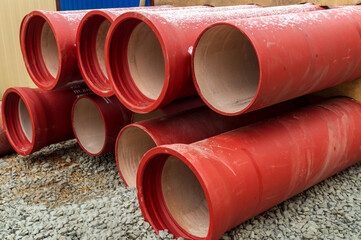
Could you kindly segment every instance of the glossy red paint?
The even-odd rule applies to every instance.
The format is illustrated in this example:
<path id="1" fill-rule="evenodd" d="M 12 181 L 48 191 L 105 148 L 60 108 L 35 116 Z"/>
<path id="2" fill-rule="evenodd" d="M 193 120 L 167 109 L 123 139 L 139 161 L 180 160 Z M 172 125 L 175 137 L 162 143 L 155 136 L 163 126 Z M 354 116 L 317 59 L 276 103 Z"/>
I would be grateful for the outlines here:
<path id="1" fill-rule="evenodd" d="M 271 107 L 240 116 L 231 117 L 221 115 L 206 107 L 202 107 L 189 110 L 130 124 L 123 128 L 118 135 L 115 150 L 118 170 L 126 186 L 135 187 L 136 183 L 136 178 L 137 168 L 143 155 L 154 146 L 158 146 L 166 144 L 181 143 L 191 143 L 217 135 L 261 120 L 287 112 L 306 105 L 306 98 L 300 98 L 292 101 L 285 102 Z"/>
<path id="2" fill-rule="evenodd" d="M 42 11 L 33 11 L 25 16 L 22 22 L 20 30 L 20 43 L 25 65 L 30 76 L 35 84 L 40 88 L 46 90 L 51 90 L 63 86 L 69 82 L 82 79 L 78 66 L 76 56 L 76 32 L 81 19 L 89 11 L 66 11 L 62 12 L 50 11 Z"/>
<path id="3" fill-rule="evenodd" d="M 92 93 L 84 82 L 75 82 L 58 89 L 49 91 L 38 89 L 22 87 L 16 87 L 7 89 L 3 96 L 2 112 L 3 124 L 10 143 L 17 153 L 24 155 L 28 155 L 39 150 L 43 147 L 55 143 L 70 139 L 74 137 L 71 124 L 71 110 L 74 100 L 78 97 Z"/>
<path id="4" fill-rule="evenodd" d="M 219 239 L 224 232 L 280 203 L 361 160 L 361 105 L 352 99 L 346 98 L 335 98 L 319 104 L 309 106 L 270 120 L 258 123 L 232 131 L 189 145 L 181 144 L 165 145 L 154 148 L 147 152 L 140 164 L 137 177 L 138 197 L 141 209 L 146 220 L 150 222 L 156 231 L 167 229 L 176 237 L 182 237 L 188 239 Z M 191 209 L 185 209 L 177 216 L 173 215 L 165 201 L 163 189 L 169 191 L 161 186 L 162 177 L 166 177 L 170 181 L 178 177 L 182 180 L 181 176 L 177 174 L 163 176 L 166 164 L 177 161 L 183 164 L 193 175 L 193 179 L 198 185 L 198 189 L 203 195 L 201 205 Z M 192 210 L 196 212 L 203 206 L 205 210 L 203 219 L 207 223 L 196 237 L 183 227 L 192 220 Z M 183 196 L 180 203 L 194 201 Z M 180 189 L 187 186 L 180 184 L 179 189 L 173 189 L 173 195 Z M 172 210 L 179 210 L 173 204 Z M 185 221 L 175 221 L 176 217 Z M 188 183 L 186 177 L 183 182 Z M 196 226 L 199 224 L 193 221 Z"/>
<path id="5" fill-rule="evenodd" d="M 324 8 L 309 4 L 295 6 L 264 8 L 253 6 L 247 10 L 240 7 L 224 7 L 206 8 L 194 11 L 164 12 L 153 13 L 138 11 L 123 14 L 116 19 L 110 28 L 106 41 L 105 52 L 106 67 L 109 79 L 113 84 L 113 88 L 117 97 L 128 108 L 137 113 L 151 112 L 164 106 L 175 99 L 197 94 L 192 82 L 190 65 L 193 46 L 199 34 L 210 24 L 236 18 L 250 18 L 269 15 L 319 10 Z M 130 46 L 136 41 L 128 41 L 135 37 L 135 33 L 140 35 L 145 33 L 154 35 L 154 42 L 161 46 L 157 50 L 157 59 L 154 52 L 144 54 L 149 60 L 143 57 L 140 63 L 134 63 L 133 55 L 129 55 Z M 140 89 L 139 85 L 149 83 L 148 78 L 155 82 L 151 87 L 145 86 Z M 156 88 L 152 94 L 146 93 L 151 88 Z M 154 51 L 154 45 L 144 50 Z M 138 41 L 144 44 L 138 46 L 144 46 L 145 41 Z"/>
<path id="6" fill-rule="evenodd" d="M 125 126 L 131 123 L 133 113 L 122 105 L 115 96 L 108 98 L 102 97 L 95 95 L 89 95 L 87 96 L 83 96 L 75 100 L 72 109 L 72 113 L 71 115 L 73 131 L 78 143 L 84 151 L 90 155 L 96 156 L 105 153 L 114 151 L 115 144 L 118 133 Z"/>
<path id="7" fill-rule="evenodd" d="M 236 115 L 262 108 L 283 101 L 330 87 L 344 82 L 353 80 L 361 76 L 361 39 L 360 35 L 361 19 L 361 6 L 356 6 L 328 10 L 298 13 L 249 19 L 235 19 L 209 25 L 200 35 L 195 45 L 195 50 L 192 57 L 192 70 L 194 82 L 198 92 L 209 107 L 221 114 L 228 115 Z M 223 48 L 230 52 L 236 52 L 240 54 L 221 58 L 220 55 L 227 55 L 220 47 L 217 52 L 216 42 L 219 37 L 230 36 L 236 36 L 228 45 L 224 43 Z M 237 47 L 233 47 L 235 42 L 247 44 L 249 52 Z M 226 71 L 215 66 L 221 66 L 231 61 L 235 63 Z M 252 61 L 254 65 L 243 68 L 250 61 L 249 54 L 253 56 Z M 226 72 L 230 74 L 226 77 L 219 79 L 210 76 L 225 76 Z M 214 64 L 215 55 L 221 60 Z"/>
<path id="8" fill-rule="evenodd" d="M 13 153 L 14 151 L 14 150 L 9 142 L 8 138 L 7 138 L 5 130 L 3 126 L 2 116 L 1 116 L 0 123 L 0 155 L 4 155 L 6 154 Z M 2 102 L 1 100 L 0 103 L 0 107 L 1 109 Z M 1 115 L 1 112 L 0 114 Z"/>

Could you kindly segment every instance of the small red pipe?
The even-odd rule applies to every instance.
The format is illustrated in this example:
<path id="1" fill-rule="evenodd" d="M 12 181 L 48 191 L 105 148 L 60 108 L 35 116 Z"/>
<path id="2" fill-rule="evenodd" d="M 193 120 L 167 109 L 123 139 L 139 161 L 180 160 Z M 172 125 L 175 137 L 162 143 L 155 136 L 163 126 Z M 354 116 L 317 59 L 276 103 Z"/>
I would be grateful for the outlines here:
<path id="1" fill-rule="evenodd" d="M 296 194 L 312 186 L 359 161 L 361 154 L 361 105 L 352 99 L 338 98 L 298 110 L 279 117 L 235 130 L 190 145 L 178 144 L 156 147 L 146 153 L 140 164 L 137 177 L 138 198 L 140 206 L 145 218 L 157 232 L 166 228 L 176 237 L 182 237 L 188 239 L 219 239 L 224 232 L 282 202 Z"/>
<path id="2" fill-rule="evenodd" d="M 321 11 L 290 14 L 249 19 L 234 19 L 221 23 L 212 24 L 198 37 L 192 59 L 192 69 L 194 82 L 199 93 L 208 106 L 219 113 L 226 115 L 236 115 L 262 108 L 286 100 L 330 87 L 335 85 L 361 77 L 361 40 L 360 36 L 361 18 L 361 6 L 350 7 Z M 217 39 L 225 39 L 220 46 Z"/>
<path id="3" fill-rule="evenodd" d="M 8 138 L 7 138 L 5 130 L 3 126 L 2 116 L 1 116 L 0 123 L 0 156 L 3 155 L 14 152 L 14 150 L 9 142 Z M 1 100 L 0 103 L 0 107 L 1 109 L 2 102 Z M 1 115 L 1 111 L 0 114 Z"/>
<path id="4" fill-rule="evenodd" d="M 88 11 L 68 11 L 64 12 L 48 11 L 33 11 L 25 16 L 22 22 L 20 32 L 20 41 L 21 49 L 27 70 L 34 83 L 40 88 L 46 90 L 54 89 L 62 86 L 71 81 L 82 79 L 78 66 L 76 58 L 76 36 L 77 28 L 82 18 Z"/>
<path id="5" fill-rule="evenodd" d="M 11 88 L 7 89 L 3 96 L 2 112 L 3 124 L 10 143 L 16 152 L 22 155 L 28 155 L 39 150 L 43 147 L 55 143 L 70 139 L 74 137 L 71 124 L 71 111 L 72 105 L 75 99 L 80 96 L 89 94 L 91 92 L 84 82 L 74 82 L 62 88 L 50 91 L 46 91 L 41 89 L 37 89 L 21 87 Z"/>
<path id="6" fill-rule="evenodd" d="M 139 122 L 131 124 L 123 128 L 118 135 L 115 150 L 118 170 L 126 186 L 136 187 L 136 177 L 138 166 L 144 154 L 153 147 L 166 144 L 181 143 L 192 143 L 228 131 L 256 122 L 269 117 L 275 116 L 300 107 L 306 105 L 306 99 L 300 98 L 257 111 L 245 115 L 232 117 L 224 116 L 217 113 L 206 107 L 197 108 L 186 111 Z"/>
<path id="7" fill-rule="evenodd" d="M 264 8 L 253 6 L 241 6 L 206 8 L 193 11 L 184 11 L 175 13 L 171 11 L 154 13 L 138 11 L 123 14 L 116 19 L 110 28 L 106 41 L 105 54 L 106 67 L 109 79 L 113 84 L 113 88 L 116 95 L 125 106 L 135 112 L 144 113 L 163 107 L 175 99 L 197 94 L 192 81 L 190 65 L 193 45 L 199 34 L 209 25 L 216 22 L 237 18 L 246 18 L 286 13 L 319 10 L 324 8 L 309 4 L 295 6 Z M 251 7 L 255 9 L 241 9 L 245 7 Z"/>
<path id="8" fill-rule="evenodd" d="M 100 97 L 96 95 L 90 95 L 81 97 L 75 100 L 72 109 L 71 119 L 73 131 L 78 143 L 84 151 L 90 155 L 96 156 L 105 153 L 114 151 L 115 144 L 119 131 L 128 124 L 130 124 L 133 117 L 133 113 L 122 105 L 115 96 L 108 98 Z"/>
<path id="9" fill-rule="evenodd" d="M 104 59 L 105 38 L 110 27 L 110 26 L 117 17 L 126 12 L 137 10 L 158 11 L 162 11 L 178 9 L 170 6 L 159 6 L 155 7 L 131 8 L 109 9 L 93 10 L 89 12 L 82 18 L 77 31 L 76 44 L 77 58 L 80 70 L 85 81 L 89 88 L 98 95 L 104 97 L 111 97 L 114 93 L 112 85 L 107 76 Z"/>

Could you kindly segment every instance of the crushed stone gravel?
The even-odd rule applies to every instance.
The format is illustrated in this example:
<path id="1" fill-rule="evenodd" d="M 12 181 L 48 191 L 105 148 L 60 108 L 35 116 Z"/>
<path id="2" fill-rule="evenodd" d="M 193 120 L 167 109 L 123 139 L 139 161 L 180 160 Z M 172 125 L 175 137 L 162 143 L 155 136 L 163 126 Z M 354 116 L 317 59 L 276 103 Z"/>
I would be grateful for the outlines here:
<path id="1" fill-rule="evenodd" d="M 65 142 L 49 146 L 36 153 L 25 157 L 14 154 L 0 158 L 0 239 L 135 239 L 174 239 L 173 235 L 166 230 L 157 235 L 148 223 L 144 221 L 137 201 L 135 188 L 126 188 L 118 174 L 113 153 L 95 157 L 90 156 L 83 152 L 74 139 Z M 224 234 L 222 239 L 353 239 L 361 239 L 361 162 L 301 193 L 258 216 L 240 225 Z"/>

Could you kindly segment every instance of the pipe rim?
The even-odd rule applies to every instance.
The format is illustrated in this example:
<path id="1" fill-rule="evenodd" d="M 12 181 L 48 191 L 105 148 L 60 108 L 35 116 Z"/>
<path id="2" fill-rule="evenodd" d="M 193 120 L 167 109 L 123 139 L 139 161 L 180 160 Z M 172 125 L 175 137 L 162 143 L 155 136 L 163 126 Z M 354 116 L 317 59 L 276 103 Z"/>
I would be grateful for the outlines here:
<path id="1" fill-rule="evenodd" d="M 103 73 L 96 55 L 93 51 L 88 50 L 95 48 L 97 40 L 97 34 L 101 25 L 106 21 L 113 22 L 113 20 L 110 15 L 100 10 L 92 10 L 84 16 L 80 23 L 77 31 L 76 42 L 76 46 L 77 58 L 80 71 L 86 83 L 90 89 L 98 95 L 104 97 L 109 97 L 114 95 L 113 87 L 107 75 Z M 88 47 L 88 43 L 92 46 Z M 104 56 L 104 63 L 106 62 Z M 86 42 L 87 44 L 81 44 Z M 104 48 L 104 54 L 105 52 L 105 46 Z M 110 28 L 109 26 L 108 32 Z"/>
<path id="2" fill-rule="evenodd" d="M 35 144 L 36 140 L 35 133 L 35 117 L 29 103 L 26 100 L 24 93 L 20 90 L 15 88 L 8 88 L 4 94 L 2 101 L 2 111 L 3 125 L 8 139 L 15 151 L 21 155 L 29 155 L 33 151 Z M 18 106 L 21 99 L 26 107 L 31 121 L 32 129 L 32 137 L 30 142 L 22 128 L 19 117 L 19 111 Z"/>
<path id="3" fill-rule="evenodd" d="M 165 60 L 169 58 L 165 47 L 165 43 L 159 31 L 156 27 L 144 13 L 134 12 L 127 12 L 118 17 L 111 26 L 108 32 L 105 48 L 105 59 L 108 76 L 112 84 L 115 94 L 124 106 L 136 113 L 147 113 L 155 110 L 161 107 L 162 101 L 164 100 L 169 84 L 169 76 L 170 70 L 168 61 Z M 164 84 L 159 96 L 154 100 L 147 97 L 136 87 L 130 73 L 127 59 L 128 45 L 129 39 L 133 31 L 138 24 L 144 22 L 153 32 L 156 36 L 162 50 L 164 62 Z M 123 41 L 115 41 L 115 38 L 119 38 L 119 36 L 123 30 L 118 30 L 122 27 L 128 25 L 127 21 L 137 22 L 131 26 L 131 32 L 121 35 L 124 36 Z M 117 52 L 123 52 L 119 58 L 115 56 Z M 121 66 L 124 67 L 120 70 L 115 66 Z M 125 62 L 128 64 L 121 64 L 118 62 Z M 119 49 L 126 49 L 123 51 L 119 51 Z"/>
<path id="4" fill-rule="evenodd" d="M 53 25 L 49 19 L 44 12 L 40 11 L 34 11 L 27 15 L 22 23 L 21 28 L 20 39 L 21 45 L 20 43 L 21 50 L 23 54 L 23 58 L 28 72 L 34 83 L 40 88 L 46 90 L 51 90 L 55 88 L 58 83 L 61 74 L 62 64 L 62 58 L 61 49 L 58 41 L 57 34 Z M 44 59 L 42 55 L 41 42 L 41 37 L 42 29 L 45 23 L 49 25 L 56 41 L 58 56 L 58 66 L 57 75 L 53 76 L 48 69 L 45 63 Z M 36 31 L 41 33 L 37 35 L 34 31 L 30 31 L 31 36 L 28 36 L 29 25 L 32 25 L 35 24 Z M 36 21 L 40 21 L 40 24 L 33 23 L 34 19 Z M 35 41 L 38 44 L 30 44 Z M 31 47 L 28 48 L 28 42 Z"/>
<path id="5" fill-rule="evenodd" d="M 122 128 L 117 137 L 116 143 L 115 146 L 115 153 L 117 168 L 120 175 L 125 185 L 128 187 L 136 187 L 136 178 L 137 172 L 136 172 L 132 174 L 136 177 L 132 180 L 134 181 L 129 181 L 129 178 L 125 176 L 124 171 L 122 171 L 127 169 L 123 169 L 121 162 L 121 160 L 118 155 L 120 154 L 119 150 L 121 137 L 124 133 L 125 132 L 131 128 L 135 128 L 138 130 L 142 131 L 148 137 L 152 140 L 155 146 L 159 145 L 158 141 L 154 137 L 147 129 L 147 128 L 142 125 L 136 123 L 132 123 Z M 137 170 L 139 169 L 139 165 L 141 161 L 141 159 L 139 159 L 138 164 L 137 163 L 138 167 Z M 151 149 L 150 147 L 146 152 Z M 133 185 L 134 182 L 134 186 Z"/>
<path id="6" fill-rule="evenodd" d="M 230 116 L 234 116 L 242 114 L 249 111 L 250 108 L 252 108 L 258 97 L 262 84 L 262 76 L 263 74 L 261 70 L 263 64 L 260 55 L 258 51 L 257 42 L 252 35 L 245 32 L 238 26 L 234 24 L 227 22 L 219 22 L 210 25 L 200 33 L 196 40 L 194 45 L 194 49 L 191 56 L 191 70 L 192 78 L 193 82 L 198 94 L 206 105 L 216 112 L 223 115 Z M 253 98 L 246 107 L 238 111 L 232 112 L 228 112 L 220 109 L 211 104 L 209 100 L 202 94 L 201 89 L 197 81 L 195 70 L 195 56 L 198 45 L 203 35 L 209 30 L 214 27 L 220 26 L 220 25 L 233 27 L 241 33 L 245 37 L 246 37 L 252 46 L 257 57 L 259 73 L 258 84 L 257 88 L 254 94 Z"/>
<path id="7" fill-rule="evenodd" d="M 137 189 L 138 201 L 145 220 L 148 221 L 156 232 L 158 235 L 160 230 L 168 229 L 168 231 L 176 237 L 182 237 L 186 239 L 194 239 L 198 240 L 205 239 L 210 239 L 214 230 L 214 211 L 211 204 L 209 192 L 207 190 L 206 185 L 201 175 L 193 166 L 192 162 L 187 159 L 181 152 L 167 146 L 157 146 L 146 153 L 142 159 L 138 169 L 137 178 Z M 148 178 L 155 178 L 151 176 L 144 177 L 149 174 L 150 168 L 154 175 L 155 167 L 156 166 L 148 167 L 149 164 L 158 164 L 160 169 L 157 169 L 158 177 L 159 179 L 159 174 L 163 169 L 166 160 L 172 155 L 184 163 L 194 174 L 201 186 L 208 205 L 209 215 L 209 223 L 208 232 L 205 237 L 201 237 L 195 236 L 187 232 L 175 221 L 165 203 L 165 201 L 161 192 L 158 188 L 151 190 L 149 186 L 155 184 Z M 185 144 L 172 144 L 175 148 Z M 154 211 L 156 206 L 161 212 Z M 159 203 L 153 198 L 158 198 Z M 149 196 L 149 195 L 151 195 L 151 200 Z"/>
<path id="8" fill-rule="evenodd" d="M 106 146 L 106 139 L 108 134 L 107 129 L 106 121 L 105 121 L 103 113 L 97 103 L 91 97 L 87 96 L 81 96 L 75 100 L 72 106 L 71 113 L 71 122 L 74 135 L 80 147 L 88 154 L 92 156 L 97 156 L 101 154 L 104 150 Z M 90 152 L 81 142 L 76 132 L 74 124 L 74 111 L 77 103 L 82 99 L 86 99 L 92 102 L 97 109 L 102 118 L 103 123 L 104 127 L 104 136 L 105 136 L 103 144 L 101 148 L 98 152 Z"/>

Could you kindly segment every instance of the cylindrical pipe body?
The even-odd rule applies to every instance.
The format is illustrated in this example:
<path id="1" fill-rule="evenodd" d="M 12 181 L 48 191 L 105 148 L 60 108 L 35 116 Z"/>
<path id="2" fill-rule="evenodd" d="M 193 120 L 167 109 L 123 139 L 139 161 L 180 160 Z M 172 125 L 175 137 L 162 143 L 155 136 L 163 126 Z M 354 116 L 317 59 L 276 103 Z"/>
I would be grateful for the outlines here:
<path id="1" fill-rule="evenodd" d="M 361 77 L 361 40 L 360 36 L 361 18 L 361 6 L 349 7 L 322 11 L 308 12 L 249 19 L 235 19 L 209 26 L 198 38 L 192 60 L 192 69 L 194 82 L 199 93 L 208 106 L 219 113 L 227 115 L 236 115 L 265 107 L 296 97 L 326 88 Z M 221 45 L 217 42 L 220 37 L 225 39 Z M 221 67 L 227 64 L 227 68 Z"/>
<path id="2" fill-rule="evenodd" d="M 38 89 L 19 87 L 11 88 L 7 89 L 3 96 L 2 112 L 3 124 L 10 143 L 17 153 L 23 155 L 27 155 L 39 150 L 43 147 L 48 145 L 70 139 L 74 137 L 71 122 L 71 111 L 73 102 L 77 97 L 91 93 L 91 92 L 84 82 L 75 82 L 55 90 L 49 91 Z"/>
<path id="3" fill-rule="evenodd" d="M 101 97 L 94 94 L 93 95 L 85 96 L 76 99 L 72 108 L 71 120 L 74 134 L 79 144 L 84 151 L 90 155 L 96 156 L 105 153 L 114 151 L 114 148 L 118 133 L 125 126 L 131 123 L 133 113 L 122 105 L 115 96 L 108 98 Z"/>
<path id="4" fill-rule="evenodd" d="M 138 166 L 144 154 L 153 147 L 166 144 L 181 143 L 192 143 L 228 131 L 274 116 L 293 110 L 302 106 L 306 105 L 306 98 L 300 98 L 292 101 L 285 102 L 274 106 L 240 116 L 229 117 L 221 115 L 206 107 L 197 108 L 186 111 L 147 120 L 128 125 L 121 130 L 118 136 L 115 149 L 118 170 L 126 186 L 136 187 L 136 175 Z"/>
<path id="5" fill-rule="evenodd" d="M 242 7 L 221 7 L 211 8 L 194 11 L 152 13 L 139 11 L 122 14 L 115 20 L 110 29 L 106 40 L 105 55 L 106 66 L 109 79 L 112 83 L 116 95 L 125 106 L 135 112 L 144 113 L 163 107 L 174 99 L 197 94 L 192 82 L 190 66 L 193 45 L 199 34 L 210 24 L 229 19 L 247 18 L 287 13 L 318 10 L 323 8 L 309 4 L 303 5 L 282 7 L 242 9 Z"/>
<path id="6" fill-rule="evenodd" d="M 14 150 L 9 142 L 8 138 L 7 138 L 5 130 L 3 126 L 2 116 L 0 111 L 0 156 L 3 155 L 14 152 Z M 1 100 L 0 103 L 0 108 L 1 108 L 2 102 Z M 1 109 L 0 110 L 1 112 Z"/>
<path id="7" fill-rule="evenodd" d="M 224 232 L 282 202 L 296 194 L 312 186 L 359 161 L 361 154 L 361 104 L 349 98 L 338 98 L 297 110 L 279 117 L 235 130 L 189 145 L 178 144 L 156 147 L 146 153 L 140 164 L 137 177 L 138 199 L 145 218 L 158 231 L 166 228 L 176 237 L 191 239 L 219 239 Z"/>
<path id="8" fill-rule="evenodd" d="M 20 43 L 25 65 L 30 76 L 35 84 L 40 88 L 46 90 L 54 89 L 62 86 L 71 81 L 82 79 L 78 66 L 76 56 L 76 32 L 81 19 L 89 11 L 66 11 L 62 12 L 50 11 L 43 11 L 37 10 L 30 13 L 25 16 L 21 25 L 20 34 Z"/>

